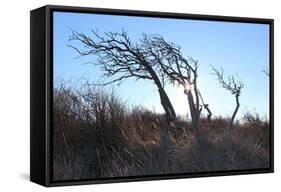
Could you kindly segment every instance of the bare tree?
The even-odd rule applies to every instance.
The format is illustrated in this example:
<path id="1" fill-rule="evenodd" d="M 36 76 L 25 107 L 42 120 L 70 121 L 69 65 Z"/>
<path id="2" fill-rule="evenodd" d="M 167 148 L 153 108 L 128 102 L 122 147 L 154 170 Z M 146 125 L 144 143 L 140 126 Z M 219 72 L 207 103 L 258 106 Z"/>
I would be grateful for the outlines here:
<path id="1" fill-rule="evenodd" d="M 213 68 L 214 75 L 216 75 L 219 82 L 222 86 L 225 89 L 231 93 L 235 97 L 236 105 L 235 109 L 231 117 L 227 131 L 229 134 L 228 136 L 230 137 L 230 133 L 231 133 L 233 128 L 234 120 L 236 116 L 240 106 L 239 98 L 241 93 L 241 91 L 244 86 L 245 85 L 241 82 L 236 80 L 235 79 L 233 75 L 231 75 L 225 78 L 224 75 L 224 73 L 222 69 L 219 70 L 213 67 L 212 70 Z"/>
<path id="2" fill-rule="evenodd" d="M 124 30 L 120 33 L 107 32 L 102 35 L 98 34 L 96 31 L 92 31 L 92 36 L 88 36 L 82 33 L 76 32 L 72 32 L 70 40 L 80 43 L 80 46 L 71 45 L 69 46 L 77 51 L 80 56 L 85 56 L 92 55 L 96 56 L 97 62 L 92 62 L 104 72 L 103 78 L 108 81 L 101 85 L 107 85 L 113 83 L 122 83 L 124 79 L 132 78 L 152 81 L 155 85 L 157 87 L 161 103 L 166 115 L 168 126 L 163 125 L 160 134 L 160 141 L 161 151 L 159 155 L 163 161 L 163 165 L 166 170 L 168 167 L 168 148 L 170 144 L 170 139 L 168 131 L 168 127 L 174 128 L 177 120 L 176 114 L 171 102 L 164 88 L 166 83 L 165 74 L 160 68 L 163 57 L 162 52 L 158 52 L 162 45 L 156 49 L 155 45 L 150 41 L 148 40 L 147 35 L 143 35 L 139 43 L 133 43 L 130 39 Z"/>
<path id="3" fill-rule="evenodd" d="M 153 54 L 149 54 L 149 51 L 145 49 L 150 46 L 145 40 L 138 44 L 132 42 L 124 30 L 120 33 L 107 32 L 102 35 L 98 34 L 96 31 L 92 31 L 92 37 L 88 36 L 83 33 L 73 32 L 70 38 L 71 41 L 79 41 L 83 46 L 79 46 L 69 45 L 78 52 L 80 56 L 93 55 L 97 55 L 97 62 L 92 62 L 101 68 L 104 73 L 103 78 L 112 80 L 102 84 L 107 85 L 113 83 L 122 83 L 123 79 L 131 78 L 147 80 L 153 81 L 158 90 L 162 106 L 170 123 L 174 123 L 176 120 L 176 113 L 164 88 L 163 74 L 157 73 L 158 63 Z"/>
<path id="4" fill-rule="evenodd" d="M 181 48 L 175 44 L 171 42 L 167 42 L 162 36 L 158 35 L 151 35 L 149 36 L 145 36 L 142 40 L 145 45 L 146 55 L 153 58 L 159 64 L 159 68 L 156 69 L 162 74 L 164 74 L 165 80 L 172 84 L 176 84 L 180 85 L 184 87 L 184 92 L 187 96 L 191 116 L 195 132 L 197 139 L 201 139 L 200 128 L 200 117 L 203 106 L 207 110 L 208 114 L 208 118 L 211 119 L 212 114 L 207 104 L 204 103 L 202 96 L 199 91 L 197 85 L 198 73 L 197 71 L 199 62 L 190 57 L 184 57 L 181 52 Z M 202 103 L 201 105 L 200 98 Z"/>

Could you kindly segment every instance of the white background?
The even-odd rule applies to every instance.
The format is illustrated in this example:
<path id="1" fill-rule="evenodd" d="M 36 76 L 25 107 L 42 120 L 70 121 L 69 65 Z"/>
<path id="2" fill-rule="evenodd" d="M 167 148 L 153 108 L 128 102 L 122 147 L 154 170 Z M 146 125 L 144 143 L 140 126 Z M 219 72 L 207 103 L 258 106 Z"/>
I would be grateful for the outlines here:
<path id="1" fill-rule="evenodd" d="M 281 79 L 279 75 L 281 69 L 279 65 L 280 61 L 280 49 L 281 20 L 280 6 L 277 0 L 214 0 L 210 1 L 196 0 L 191 1 L 185 0 L 173 0 L 169 1 L 159 0 L 81 0 L 62 0 L 58 1 L 52 0 L 29 0 L 23 1 L 7 0 L 1 1 L 0 20 L 0 96 L 0 126 L 1 130 L 0 137 L 0 191 L 76 191 L 137 191 L 190 191 L 194 190 L 199 191 L 226 191 L 230 192 L 235 191 L 268 191 L 281 189 L 281 178 L 280 147 L 281 137 L 279 128 L 280 124 L 281 107 L 279 99 L 281 95 L 278 85 Z M 29 73 L 29 10 L 48 4 L 59 4 L 66 5 L 127 9 L 155 11 L 161 11 L 204 14 L 235 16 L 272 18 L 275 19 L 275 174 L 265 174 L 221 177 L 186 179 L 170 180 L 146 182 L 140 182 L 78 186 L 50 188 L 45 188 L 33 183 L 29 182 Z"/>

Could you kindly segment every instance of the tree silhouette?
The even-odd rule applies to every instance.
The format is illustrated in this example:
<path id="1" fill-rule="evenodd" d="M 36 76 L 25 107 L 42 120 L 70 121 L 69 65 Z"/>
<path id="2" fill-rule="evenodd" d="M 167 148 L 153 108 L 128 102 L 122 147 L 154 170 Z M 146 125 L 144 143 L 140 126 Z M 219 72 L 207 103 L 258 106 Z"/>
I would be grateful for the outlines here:
<path id="1" fill-rule="evenodd" d="M 221 70 L 219 70 L 213 67 L 214 76 L 215 75 L 216 75 L 219 82 L 222 86 L 225 89 L 235 96 L 236 106 L 230 120 L 229 125 L 227 129 L 228 134 L 227 138 L 229 139 L 231 132 L 232 132 L 234 120 L 236 116 L 240 106 L 239 98 L 241 94 L 241 90 L 243 89 L 244 85 L 242 82 L 235 80 L 234 76 L 232 75 L 229 76 L 225 78 L 224 76 L 224 72 L 221 68 Z"/>
<path id="2" fill-rule="evenodd" d="M 102 35 L 95 31 L 92 31 L 92 37 L 88 36 L 83 33 L 75 32 L 73 30 L 70 40 L 80 42 L 83 46 L 79 46 L 69 45 L 78 52 L 80 56 L 93 55 L 97 56 L 97 62 L 92 62 L 96 65 L 100 67 L 103 72 L 103 78 L 111 80 L 101 84 L 106 85 L 116 83 L 120 84 L 124 79 L 133 78 L 153 81 L 158 90 L 162 106 L 166 114 L 167 119 L 169 123 L 174 123 L 176 120 L 176 113 L 164 88 L 165 84 L 163 74 L 158 72 L 157 68 L 159 67 L 157 57 L 148 50 L 150 46 L 148 42 L 144 40 L 146 36 L 144 34 L 142 39 L 139 44 L 132 42 L 126 32 L 124 30 L 120 33 L 106 32 Z"/>
<path id="3" fill-rule="evenodd" d="M 166 41 L 162 36 L 158 35 L 151 35 L 149 36 L 144 36 L 143 41 L 146 46 L 144 49 L 147 50 L 149 56 L 153 57 L 159 65 L 159 69 L 160 73 L 164 75 L 165 80 L 172 84 L 176 84 L 180 85 L 184 87 L 184 92 L 187 96 L 191 116 L 194 129 L 197 139 L 202 140 L 202 136 L 200 133 L 200 117 L 203 107 L 207 110 L 209 120 L 211 119 L 212 113 L 207 104 L 204 103 L 203 98 L 199 91 L 197 83 L 198 75 L 197 68 L 198 70 L 198 61 L 197 61 L 190 57 L 184 57 L 181 51 L 181 47 L 171 42 Z"/>
<path id="4" fill-rule="evenodd" d="M 73 32 L 70 37 L 70 41 L 76 41 L 82 44 L 82 46 L 69 45 L 77 51 L 80 56 L 85 56 L 92 55 L 96 56 L 97 62 L 93 62 L 97 67 L 98 65 L 103 72 L 103 78 L 108 81 L 101 85 L 106 85 L 114 83 L 120 84 L 124 79 L 133 78 L 137 80 L 143 79 L 144 80 L 151 80 L 157 88 L 162 106 L 165 112 L 168 126 L 162 125 L 160 133 L 160 153 L 158 154 L 161 158 L 163 163 L 162 164 L 164 170 L 168 169 L 169 160 L 168 155 L 168 147 L 170 146 L 171 140 L 168 128 L 175 128 L 177 120 L 176 114 L 172 104 L 164 88 L 167 81 L 165 78 L 166 74 L 165 74 L 161 64 L 165 60 L 165 62 L 169 62 L 161 49 L 162 46 L 158 47 L 153 44 L 154 42 L 149 40 L 149 36 L 144 34 L 138 43 L 133 43 L 125 31 L 124 30 L 120 33 L 106 32 L 102 35 L 95 31 L 92 31 L 92 37 L 88 36 L 83 33 Z"/>

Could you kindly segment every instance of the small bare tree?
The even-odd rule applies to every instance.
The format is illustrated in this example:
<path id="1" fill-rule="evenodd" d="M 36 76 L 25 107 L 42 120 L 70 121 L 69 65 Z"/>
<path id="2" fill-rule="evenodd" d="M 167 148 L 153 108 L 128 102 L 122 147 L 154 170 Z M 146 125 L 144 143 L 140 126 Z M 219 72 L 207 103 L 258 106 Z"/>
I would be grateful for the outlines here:
<path id="1" fill-rule="evenodd" d="M 230 139 L 234 124 L 234 120 L 236 116 L 240 106 L 239 98 L 241 94 L 241 90 L 243 89 L 244 85 L 242 82 L 235 80 L 234 76 L 232 75 L 229 76 L 225 78 L 224 75 L 224 71 L 221 69 L 219 70 L 213 67 L 212 70 L 213 68 L 214 75 L 216 75 L 219 82 L 222 86 L 222 87 L 228 91 L 233 95 L 234 95 L 236 103 L 236 106 L 232 115 L 228 126 L 226 130 L 226 139 Z"/>

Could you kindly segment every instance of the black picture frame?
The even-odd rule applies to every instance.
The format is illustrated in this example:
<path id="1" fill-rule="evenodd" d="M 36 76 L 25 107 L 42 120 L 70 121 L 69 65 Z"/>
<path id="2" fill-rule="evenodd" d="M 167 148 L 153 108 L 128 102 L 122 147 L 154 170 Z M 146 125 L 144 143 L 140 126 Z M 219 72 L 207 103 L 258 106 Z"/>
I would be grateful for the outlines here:
<path id="1" fill-rule="evenodd" d="M 104 183 L 139 181 L 186 178 L 234 175 L 265 173 L 274 173 L 274 20 L 272 19 L 237 17 L 209 15 L 203 15 L 180 13 L 154 12 L 145 11 L 110 9 L 82 7 L 59 6 L 53 5 L 48 5 L 34 10 L 30 11 L 30 72 L 30 88 L 31 86 L 30 95 L 30 180 L 38 184 L 49 187 L 53 186 L 74 185 Z M 115 178 L 83 180 L 61 181 L 52 181 L 52 144 L 52 111 L 53 59 L 53 11 L 106 14 L 115 15 L 138 16 L 150 17 L 187 19 L 213 21 L 226 21 L 246 23 L 252 23 L 269 24 L 270 28 L 270 81 L 270 119 L 269 123 L 270 127 L 270 167 L 261 169 L 250 170 L 223 171 L 200 173 L 161 175 L 138 176 Z"/>

